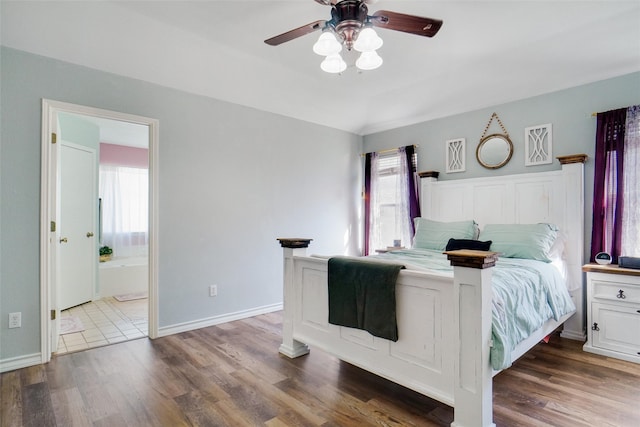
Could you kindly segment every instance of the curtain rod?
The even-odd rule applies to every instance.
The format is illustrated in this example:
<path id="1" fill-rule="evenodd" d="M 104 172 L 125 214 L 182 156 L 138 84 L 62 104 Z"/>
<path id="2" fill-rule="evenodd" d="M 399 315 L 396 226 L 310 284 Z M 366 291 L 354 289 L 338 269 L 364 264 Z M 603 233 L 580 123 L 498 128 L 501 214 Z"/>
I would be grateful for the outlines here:
<path id="1" fill-rule="evenodd" d="M 378 154 L 383 154 L 393 152 L 399 149 L 400 147 L 398 148 L 388 149 L 377 151 Z M 420 146 L 416 144 L 411 145 L 415 148 L 417 148 Z M 361 157 L 367 156 L 365 155 L 369 153 L 361 153 Z"/>

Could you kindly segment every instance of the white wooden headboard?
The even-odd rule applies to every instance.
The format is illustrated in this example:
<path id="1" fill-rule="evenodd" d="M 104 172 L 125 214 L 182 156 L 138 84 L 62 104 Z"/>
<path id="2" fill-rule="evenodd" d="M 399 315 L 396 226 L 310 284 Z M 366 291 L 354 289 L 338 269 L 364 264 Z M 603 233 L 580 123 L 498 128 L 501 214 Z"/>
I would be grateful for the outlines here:
<path id="1" fill-rule="evenodd" d="M 584 253 L 584 182 L 583 164 L 587 155 L 561 156 L 562 169 L 557 171 L 442 181 L 437 181 L 437 173 L 421 173 L 421 207 L 422 217 L 440 221 L 455 221 L 473 219 L 482 227 L 487 224 L 536 223 L 543 222 L 555 224 L 565 236 L 565 256 L 569 272 L 570 288 L 576 288 L 571 294 L 577 309 L 576 314 L 565 323 L 563 337 L 585 340 L 585 329 L 582 269 Z"/>

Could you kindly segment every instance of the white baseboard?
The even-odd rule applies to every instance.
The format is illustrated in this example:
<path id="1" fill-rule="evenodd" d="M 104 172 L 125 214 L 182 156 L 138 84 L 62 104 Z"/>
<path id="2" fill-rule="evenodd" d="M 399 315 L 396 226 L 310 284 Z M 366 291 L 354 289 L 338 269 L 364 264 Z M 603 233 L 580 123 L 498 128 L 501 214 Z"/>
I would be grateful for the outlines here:
<path id="1" fill-rule="evenodd" d="M 158 337 L 161 337 L 189 331 L 206 327 L 243 319 L 263 314 L 279 311 L 283 309 L 283 304 L 281 303 L 251 309 L 198 320 L 166 326 L 160 327 L 158 331 Z"/>
<path id="2" fill-rule="evenodd" d="M 580 341 L 584 342 L 585 340 L 586 342 L 586 333 L 564 329 L 560 334 L 561 337 L 564 338 Z"/>
<path id="3" fill-rule="evenodd" d="M 0 373 L 28 367 L 42 364 L 43 362 L 41 353 L 33 353 L 33 354 L 14 357 L 0 360 Z"/>

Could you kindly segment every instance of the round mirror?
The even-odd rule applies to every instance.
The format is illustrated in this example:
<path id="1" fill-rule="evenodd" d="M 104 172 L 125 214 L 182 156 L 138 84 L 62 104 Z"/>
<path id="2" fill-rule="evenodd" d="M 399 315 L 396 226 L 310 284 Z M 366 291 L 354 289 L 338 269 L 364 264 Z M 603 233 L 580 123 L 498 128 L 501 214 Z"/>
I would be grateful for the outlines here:
<path id="1" fill-rule="evenodd" d="M 476 153 L 477 160 L 483 167 L 491 169 L 496 169 L 505 165 L 511 159 L 513 152 L 513 145 L 508 136 L 500 134 L 493 134 L 482 138 L 477 148 Z"/>

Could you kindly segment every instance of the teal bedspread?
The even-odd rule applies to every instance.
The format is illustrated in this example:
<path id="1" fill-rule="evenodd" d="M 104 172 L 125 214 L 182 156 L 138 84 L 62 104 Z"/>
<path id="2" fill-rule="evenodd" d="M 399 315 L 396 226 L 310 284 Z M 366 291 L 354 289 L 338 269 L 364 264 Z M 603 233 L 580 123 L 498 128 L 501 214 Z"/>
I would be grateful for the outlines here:
<path id="1" fill-rule="evenodd" d="M 561 316 L 576 310 L 561 274 L 552 264 L 526 259 L 500 258 L 492 271 L 493 304 L 492 309 L 492 330 L 493 346 L 491 350 L 491 361 L 493 368 L 497 370 L 507 368 L 512 364 L 511 353 L 515 346 L 551 318 L 558 320 Z M 421 249 L 409 249 L 395 251 L 373 257 L 404 264 L 408 269 L 427 270 L 453 274 L 453 270 L 445 256 L 441 252 Z"/>

